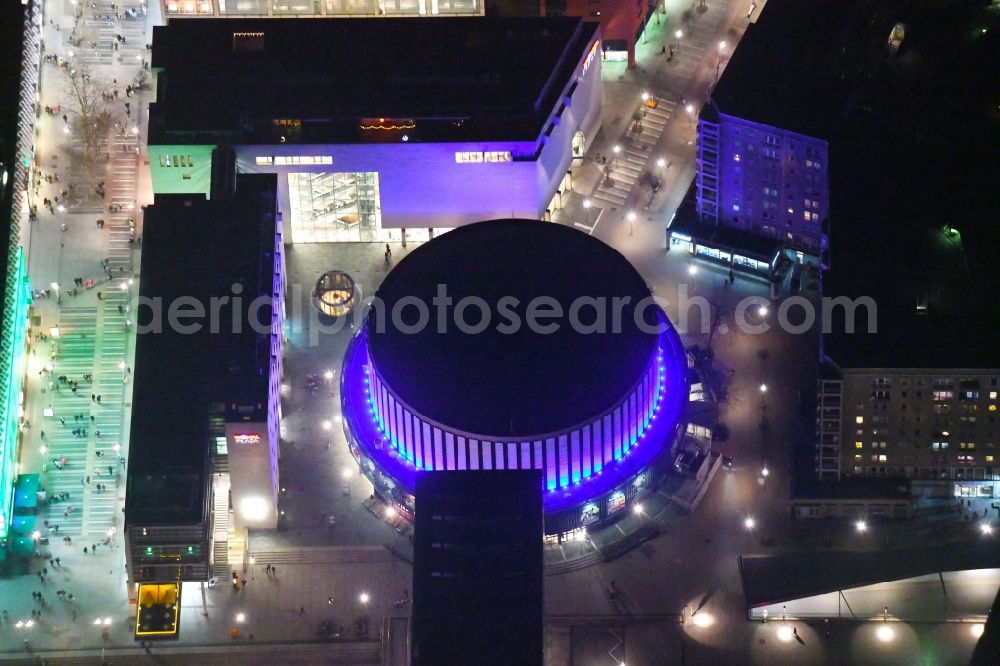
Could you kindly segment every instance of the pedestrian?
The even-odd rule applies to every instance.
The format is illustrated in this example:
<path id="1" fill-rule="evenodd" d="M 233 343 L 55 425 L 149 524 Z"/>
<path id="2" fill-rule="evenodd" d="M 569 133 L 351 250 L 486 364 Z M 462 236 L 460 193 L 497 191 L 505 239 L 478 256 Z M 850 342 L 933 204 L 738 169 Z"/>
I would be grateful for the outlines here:
<path id="1" fill-rule="evenodd" d="M 64 417 L 61 417 L 60 420 L 61 425 L 65 426 L 66 425 Z"/>
<path id="2" fill-rule="evenodd" d="M 96 394 L 92 394 L 92 402 L 96 402 Z M 93 421 L 93 416 L 91 418 Z"/>
<path id="3" fill-rule="evenodd" d="M 55 559 L 56 566 L 57 565 L 61 567 L 61 558 L 57 557 Z"/>
<path id="4" fill-rule="evenodd" d="M 44 431 L 40 431 L 40 437 L 43 441 L 45 438 L 45 433 Z"/>
<path id="5" fill-rule="evenodd" d="M 89 475 L 88 474 L 85 478 L 86 480 L 86 484 L 89 485 L 91 480 Z"/>
<path id="6" fill-rule="evenodd" d="M 247 585 L 247 581 L 245 578 L 241 578 L 241 586 L 245 587 Z"/>
<path id="7" fill-rule="evenodd" d="M 84 546 L 83 551 L 86 556 L 89 552 L 89 550 L 87 546 Z"/>
<path id="8" fill-rule="evenodd" d="M 328 597 L 328 605 L 333 605 L 333 597 L 331 596 L 332 597 Z"/>
<path id="9" fill-rule="evenodd" d="M 101 395 L 98 395 L 97 398 L 97 403 L 100 404 L 101 402 Z"/>
<path id="10" fill-rule="evenodd" d="M 113 475 L 113 467 L 114 466 L 110 465 L 107 467 L 108 471 L 108 475 L 111 476 Z"/>
<path id="11" fill-rule="evenodd" d="M 87 482 L 86 479 L 87 478 L 81 478 L 81 485 L 85 487 Z"/>
<path id="12" fill-rule="evenodd" d="M 300 616 L 305 614 L 305 611 L 304 607 L 300 606 L 299 612 Z"/>

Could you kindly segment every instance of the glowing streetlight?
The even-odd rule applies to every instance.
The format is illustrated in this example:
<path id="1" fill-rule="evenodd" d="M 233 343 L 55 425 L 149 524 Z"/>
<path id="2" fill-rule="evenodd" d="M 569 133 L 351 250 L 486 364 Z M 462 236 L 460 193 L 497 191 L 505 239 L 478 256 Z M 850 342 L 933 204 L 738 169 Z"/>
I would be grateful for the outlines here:
<path id="1" fill-rule="evenodd" d="M 694 265 L 690 265 L 688 268 L 688 273 L 693 276 L 694 275 L 698 272 L 698 268 Z"/>
<path id="2" fill-rule="evenodd" d="M 856 530 L 860 533 L 866 532 L 868 528 L 867 524 L 865 520 L 860 519 L 856 521 L 855 526 Z"/>
<path id="3" fill-rule="evenodd" d="M 347 480 L 352 478 L 353 474 L 352 470 L 348 468 L 344 468 L 341 475 L 343 479 Z"/>
<path id="4" fill-rule="evenodd" d="M 886 624 L 882 624 L 876 631 L 876 636 L 879 641 L 885 643 L 893 641 L 895 637 L 895 633 L 892 627 L 891 627 Z"/>
<path id="5" fill-rule="evenodd" d="M 370 598 L 368 593 L 366 592 L 362 592 L 359 596 L 359 600 L 361 604 L 367 605 L 369 602 Z"/>
<path id="6" fill-rule="evenodd" d="M 792 628 L 786 624 L 782 624 L 777 630 L 777 638 L 783 642 L 790 642 L 794 637 L 795 633 Z"/>
<path id="7" fill-rule="evenodd" d="M 746 530 L 751 531 L 755 528 L 755 519 L 752 517 L 747 517 L 744 522 L 744 527 L 745 525 Z"/>
<path id="8" fill-rule="evenodd" d="M 614 154 L 615 158 L 615 165 L 617 168 L 618 164 L 618 160 L 621 150 L 621 146 L 617 144 L 613 146 L 612 150 Z"/>
<path id="9" fill-rule="evenodd" d="M 331 422 L 328 420 L 324 420 L 322 423 L 322 429 L 325 430 L 330 430 L 332 426 Z"/>
<path id="10" fill-rule="evenodd" d="M 638 503 L 633 506 L 633 512 L 638 515 L 640 515 L 644 512 L 644 508 L 642 504 Z"/>
<path id="11" fill-rule="evenodd" d="M 649 97 L 649 93 L 647 91 L 643 91 L 641 94 L 641 98 L 643 102 L 644 102 L 648 101 Z"/>
<path id="12" fill-rule="evenodd" d="M 978 639 L 984 632 L 984 623 L 973 623 L 969 628 L 970 635 L 974 638 Z"/>
<path id="13" fill-rule="evenodd" d="M 591 224 L 590 215 L 590 210 L 592 206 L 592 203 L 590 199 L 584 199 L 583 204 L 584 209 L 587 211 L 587 221 L 588 225 Z"/>
<path id="14" fill-rule="evenodd" d="M 693 123 L 695 118 L 695 108 L 693 104 L 688 104 L 685 106 L 685 110 L 689 117 L 689 127 L 693 127 Z"/>
<path id="15" fill-rule="evenodd" d="M 761 475 L 766 478 L 768 477 L 770 473 L 769 468 L 765 465 L 764 464 L 761 468 Z"/>
<path id="16" fill-rule="evenodd" d="M 769 311 L 768 307 L 765 305 L 761 305 L 758 309 L 758 314 L 762 317 L 767 316 L 767 315 Z"/>
<path id="17" fill-rule="evenodd" d="M 626 216 L 629 222 L 630 228 L 630 236 L 634 235 L 634 222 L 636 218 L 636 214 L 632 211 L 629 211 Z"/>
<path id="18" fill-rule="evenodd" d="M 236 615 L 236 622 L 241 624 L 246 622 L 246 614 L 241 612 Z"/>
<path id="19" fill-rule="evenodd" d="M 334 376 L 334 371 L 327 369 L 324 374 L 324 378 L 328 381 L 332 380 Z"/>
<path id="20" fill-rule="evenodd" d="M 390 506 L 385 510 L 385 516 L 387 520 L 394 520 L 397 514 L 395 508 Z"/>
<path id="21" fill-rule="evenodd" d="M 703 612 L 697 612 L 691 617 L 692 624 L 700 628 L 705 628 L 714 624 L 714 617 L 710 614 Z"/>
<path id="22" fill-rule="evenodd" d="M 759 391 L 762 393 L 766 393 L 768 389 L 767 385 L 765 383 L 761 383 L 759 386 Z"/>
<path id="23" fill-rule="evenodd" d="M 984 536 L 990 536 L 993 531 L 993 527 L 988 523 L 984 522 L 979 525 L 980 532 Z"/>

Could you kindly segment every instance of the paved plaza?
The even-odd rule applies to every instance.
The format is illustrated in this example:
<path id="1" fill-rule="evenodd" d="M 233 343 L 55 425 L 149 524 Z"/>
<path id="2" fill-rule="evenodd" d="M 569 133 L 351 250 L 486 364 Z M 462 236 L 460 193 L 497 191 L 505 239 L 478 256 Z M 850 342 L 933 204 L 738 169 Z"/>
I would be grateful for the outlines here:
<path id="1" fill-rule="evenodd" d="M 34 303 L 35 330 L 58 329 L 58 336 L 32 342 L 26 414 L 31 423 L 21 457 L 21 471 L 40 471 L 48 495 L 69 494 L 40 513 L 48 557 L 18 562 L 1 581 L 0 662 L 47 663 L 137 663 L 379 663 L 379 626 L 383 617 L 407 617 L 408 606 L 394 604 L 411 585 L 411 527 L 388 518 L 349 454 L 339 418 L 340 363 L 354 329 L 348 316 L 337 331 L 317 322 L 307 299 L 315 281 L 326 270 L 342 270 L 354 277 L 363 298 L 373 295 L 389 270 L 417 246 L 394 244 L 388 265 L 381 244 L 321 244 L 288 246 L 288 321 L 283 399 L 279 530 L 249 535 L 248 585 L 239 592 L 226 582 L 184 585 L 179 641 L 155 644 L 148 653 L 132 639 L 135 608 L 127 602 L 121 528 L 134 336 L 128 325 L 139 279 L 139 238 L 130 242 L 129 217 L 141 238 L 141 205 L 151 202 L 142 143 L 148 90 L 132 96 L 129 121 L 109 137 L 105 200 L 81 193 L 64 212 L 41 211 L 31 228 L 30 280 L 37 290 L 57 282 L 61 288 Z M 645 502 L 645 510 L 590 538 L 603 544 L 655 520 L 662 535 L 607 564 L 587 542 L 547 548 L 546 598 L 547 646 L 550 664 L 919 663 L 959 664 L 967 660 L 975 641 L 964 624 L 901 626 L 893 644 L 878 641 L 873 623 L 795 624 L 798 639 L 786 641 L 777 634 L 783 623 L 746 622 L 737 556 L 834 548 L 869 550 L 918 544 L 932 536 L 961 542 L 976 535 L 955 515 L 924 521 L 878 524 L 862 538 L 843 523 L 795 524 L 787 510 L 789 446 L 813 436 L 814 424 L 801 410 L 801 391 L 810 384 L 818 352 L 816 337 L 773 330 L 759 336 L 740 333 L 733 324 L 735 306 L 746 296 L 768 297 L 767 283 L 740 275 L 730 287 L 723 271 L 666 249 L 666 225 L 693 177 L 695 129 L 686 104 L 699 108 L 746 24 L 747 1 L 666 1 L 666 14 L 654 20 L 637 46 L 637 68 L 604 62 L 604 123 L 553 220 L 591 234 L 620 250 L 641 272 L 681 331 L 685 344 L 711 348 L 728 393 L 718 415 L 730 434 L 717 448 L 736 460 L 733 470 L 719 470 L 694 513 L 683 510 L 665 490 Z M 140 70 L 158 7 L 136 20 L 101 19 L 116 12 L 107 1 L 82 11 L 81 29 L 97 48 L 77 47 L 74 55 L 123 88 Z M 44 173 L 61 173 L 61 185 L 42 185 L 48 197 L 69 182 L 86 194 L 96 185 L 94 176 L 71 171 L 61 151 L 63 118 L 41 116 L 39 152 Z M 68 56 L 74 4 L 49 0 L 45 15 L 45 52 Z M 679 287 L 709 300 L 714 331 L 681 324 Z M 318 626 L 326 620 L 350 627 L 367 620 L 368 636 L 335 643 L 319 643 Z M 41 104 L 66 104 L 57 67 L 44 64 Z M 96 285 L 69 296 L 75 276 Z M 310 390 L 308 375 L 322 377 L 320 390 Z M 649 186 L 650 175 L 663 180 L 657 193 Z M 742 527 L 748 515 L 757 521 L 754 532 Z M 643 106 L 644 91 L 657 105 Z M 674 45 L 673 60 L 660 52 Z"/>

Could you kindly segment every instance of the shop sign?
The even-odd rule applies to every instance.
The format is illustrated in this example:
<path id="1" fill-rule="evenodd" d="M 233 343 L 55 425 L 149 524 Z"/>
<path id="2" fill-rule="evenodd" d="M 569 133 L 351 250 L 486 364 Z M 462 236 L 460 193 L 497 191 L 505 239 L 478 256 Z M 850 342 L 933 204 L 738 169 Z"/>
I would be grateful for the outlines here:
<path id="1" fill-rule="evenodd" d="M 235 434 L 233 438 L 235 444 L 240 445 L 244 445 L 257 444 L 261 442 L 261 435 L 254 433 L 244 433 L 240 434 Z"/>
<path id="2" fill-rule="evenodd" d="M 623 490 L 617 490 L 609 495 L 607 512 L 609 516 L 615 514 L 625 507 L 626 501 L 626 497 Z"/>
<path id="3" fill-rule="evenodd" d="M 585 526 L 597 521 L 600 516 L 600 512 L 599 505 L 595 502 L 589 502 L 581 508 L 580 519 L 580 524 Z"/>
<path id="4" fill-rule="evenodd" d="M 585 75 L 590 67 L 598 52 L 600 47 L 600 40 L 596 40 L 592 46 L 585 59 L 582 68 L 581 75 Z"/>

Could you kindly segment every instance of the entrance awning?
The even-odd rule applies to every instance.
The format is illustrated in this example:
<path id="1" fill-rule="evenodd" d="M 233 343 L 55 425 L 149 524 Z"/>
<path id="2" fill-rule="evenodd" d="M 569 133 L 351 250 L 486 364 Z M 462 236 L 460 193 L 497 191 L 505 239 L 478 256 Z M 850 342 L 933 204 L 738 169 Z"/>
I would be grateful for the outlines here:
<path id="1" fill-rule="evenodd" d="M 34 532 L 36 523 L 36 516 L 32 515 L 24 516 L 14 516 L 11 526 L 13 534 L 21 536 L 29 536 Z"/>
<path id="2" fill-rule="evenodd" d="M 40 478 L 38 474 L 23 474 L 18 477 L 15 488 L 15 508 L 34 508 L 38 505 L 37 495 L 40 485 Z"/>

